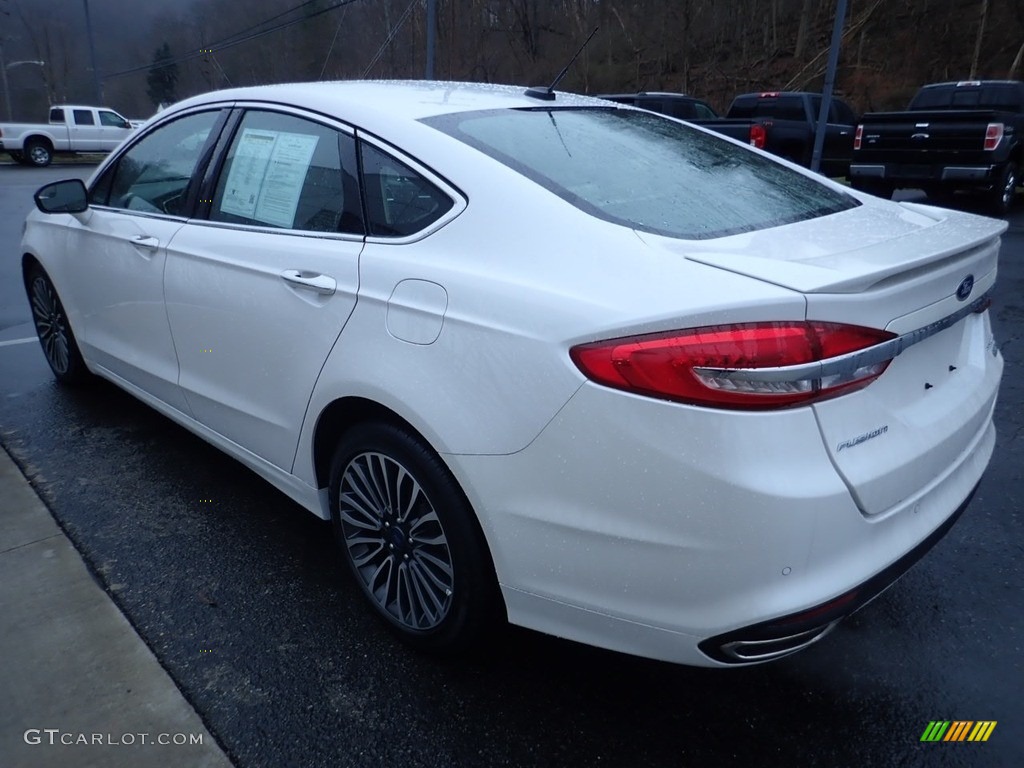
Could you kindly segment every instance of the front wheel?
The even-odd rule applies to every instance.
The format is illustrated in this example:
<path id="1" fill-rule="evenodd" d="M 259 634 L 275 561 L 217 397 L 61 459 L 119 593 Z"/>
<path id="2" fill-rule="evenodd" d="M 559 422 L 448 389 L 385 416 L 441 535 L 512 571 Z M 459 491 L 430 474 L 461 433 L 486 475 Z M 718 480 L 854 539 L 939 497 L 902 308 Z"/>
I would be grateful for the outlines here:
<path id="1" fill-rule="evenodd" d="M 1015 201 L 1016 189 L 1020 181 L 1017 168 L 1013 163 L 1008 163 L 999 175 L 990 193 L 990 206 L 994 214 L 1001 216 L 1007 215 L 1011 210 Z"/>
<path id="2" fill-rule="evenodd" d="M 483 536 L 469 503 L 440 457 L 416 435 L 400 426 L 387 423 L 365 423 L 352 428 L 342 439 L 333 458 L 330 479 L 330 503 L 335 533 L 343 555 L 363 593 L 380 617 L 405 641 L 424 650 L 450 652 L 467 648 L 494 623 L 499 600 L 493 569 Z"/>
<path id="3" fill-rule="evenodd" d="M 27 273 L 26 286 L 34 324 L 46 359 L 58 381 L 63 384 L 80 384 L 87 380 L 90 375 L 80 352 L 64 308 L 53 284 L 41 267 L 35 265 Z"/>

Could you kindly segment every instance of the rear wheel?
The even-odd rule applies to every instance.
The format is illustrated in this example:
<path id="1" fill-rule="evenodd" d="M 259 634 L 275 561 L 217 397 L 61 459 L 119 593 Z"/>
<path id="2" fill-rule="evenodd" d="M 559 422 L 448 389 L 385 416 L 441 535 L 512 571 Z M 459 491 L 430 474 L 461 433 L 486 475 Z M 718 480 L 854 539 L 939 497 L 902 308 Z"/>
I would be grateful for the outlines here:
<path id="1" fill-rule="evenodd" d="M 80 352 L 64 308 L 50 279 L 40 266 L 33 266 L 27 274 L 26 285 L 34 324 L 46 359 L 58 381 L 64 384 L 80 384 L 89 378 L 89 373 Z"/>
<path id="2" fill-rule="evenodd" d="M 1000 216 L 1007 215 L 1011 210 L 1015 201 L 1016 189 L 1020 181 L 1016 164 L 1008 163 L 1001 172 L 990 193 L 990 206 L 993 213 Z"/>
<path id="3" fill-rule="evenodd" d="M 432 449 L 406 428 L 387 423 L 367 423 L 354 426 L 340 441 L 332 463 L 330 482 L 330 502 L 335 533 L 343 555 L 363 593 L 380 617 L 405 641 L 421 649 L 446 652 L 465 649 L 494 623 L 499 601 L 491 560 L 472 509 L 451 473 Z"/>
<path id="4" fill-rule="evenodd" d="M 38 139 L 33 139 L 25 144 L 25 155 L 30 165 L 38 167 L 46 167 L 52 162 L 53 156 L 52 148 L 46 140 Z"/>

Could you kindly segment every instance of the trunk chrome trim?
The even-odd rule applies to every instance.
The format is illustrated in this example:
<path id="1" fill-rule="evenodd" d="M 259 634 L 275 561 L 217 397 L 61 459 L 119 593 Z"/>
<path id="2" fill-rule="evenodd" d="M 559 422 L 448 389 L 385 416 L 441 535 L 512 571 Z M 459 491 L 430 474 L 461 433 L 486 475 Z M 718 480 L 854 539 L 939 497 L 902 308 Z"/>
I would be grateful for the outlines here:
<path id="1" fill-rule="evenodd" d="M 985 310 L 991 300 L 991 290 L 951 315 L 915 330 L 865 349 L 820 361 L 790 366 L 758 368 L 694 368 L 695 372 L 711 379 L 768 383 L 777 383 L 816 380 L 836 376 L 849 376 L 862 369 L 892 360 L 907 349 L 955 325 L 968 316 Z"/>

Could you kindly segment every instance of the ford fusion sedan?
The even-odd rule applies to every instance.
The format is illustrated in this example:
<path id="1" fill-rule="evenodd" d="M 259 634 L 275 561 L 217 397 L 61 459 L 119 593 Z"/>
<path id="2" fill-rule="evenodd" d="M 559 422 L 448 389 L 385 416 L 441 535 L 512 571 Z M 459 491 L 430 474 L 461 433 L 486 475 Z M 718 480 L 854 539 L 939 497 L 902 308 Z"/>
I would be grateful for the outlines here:
<path id="1" fill-rule="evenodd" d="M 103 376 L 232 456 L 333 526 L 342 556 L 373 610 L 410 644 L 441 651 L 465 648 L 501 620 L 622 652 L 692 665 L 729 666 L 776 659 L 815 642 L 897 579 L 947 531 L 966 507 L 994 450 L 993 411 L 1003 365 L 987 312 L 1005 223 L 963 213 L 865 196 L 748 147 L 667 117 L 586 97 L 486 85 L 421 82 L 348 82 L 242 88 L 199 96 L 162 111 L 114 152 L 87 182 L 62 181 L 40 189 L 21 244 L 24 279 L 42 347 L 57 379 L 70 384 Z"/>

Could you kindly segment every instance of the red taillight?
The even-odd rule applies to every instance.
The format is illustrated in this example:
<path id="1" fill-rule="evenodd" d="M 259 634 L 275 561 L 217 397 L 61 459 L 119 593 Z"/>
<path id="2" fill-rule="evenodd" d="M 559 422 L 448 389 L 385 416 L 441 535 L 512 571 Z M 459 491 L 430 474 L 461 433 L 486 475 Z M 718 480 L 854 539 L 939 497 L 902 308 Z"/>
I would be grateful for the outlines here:
<path id="1" fill-rule="evenodd" d="M 770 409 L 805 404 L 867 385 L 884 371 L 891 359 L 858 361 L 855 355 L 847 359 L 849 365 L 830 366 L 826 372 L 819 363 L 868 348 L 895 337 L 891 333 L 863 327 L 815 321 L 784 321 L 710 326 L 681 331 L 636 336 L 580 345 L 569 350 L 572 360 L 588 378 L 600 384 L 638 394 L 709 407 L 744 409 Z"/>
<path id="2" fill-rule="evenodd" d="M 749 132 L 749 144 L 757 148 L 762 149 L 766 146 L 767 131 L 764 125 L 757 123 L 751 125 Z"/>
<path id="3" fill-rule="evenodd" d="M 863 124 L 858 124 L 855 130 L 853 145 L 853 149 L 857 150 L 861 149 L 863 134 Z"/>
<path id="4" fill-rule="evenodd" d="M 1000 123 L 991 123 L 987 125 L 984 143 L 984 150 L 988 151 L 995 150 L 1003 138 L 1004 132 L 1004 124 Z"/>

